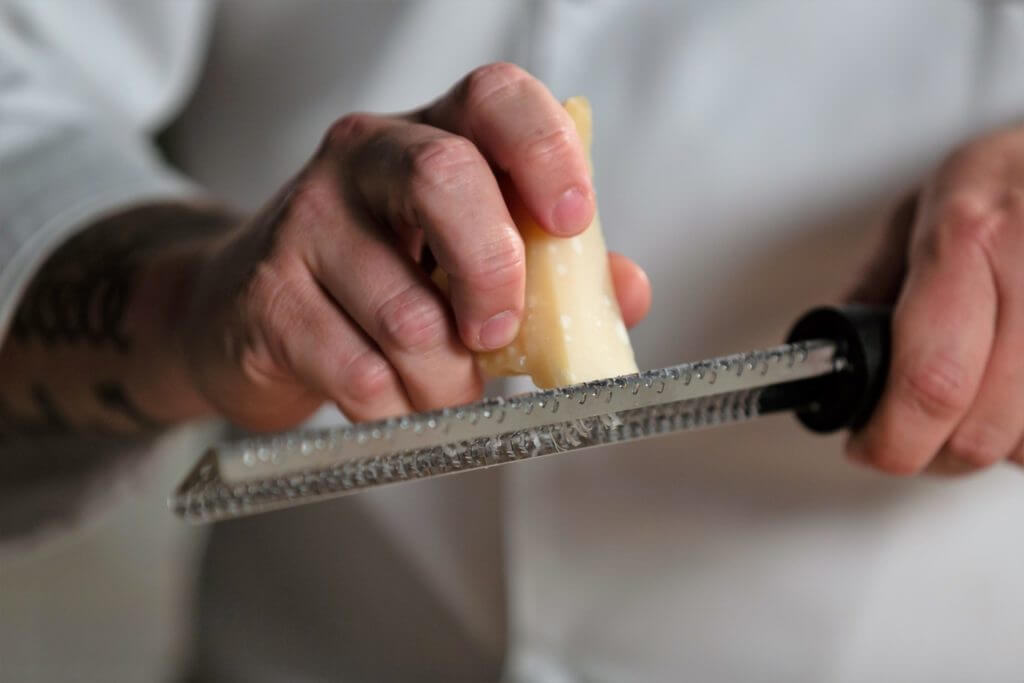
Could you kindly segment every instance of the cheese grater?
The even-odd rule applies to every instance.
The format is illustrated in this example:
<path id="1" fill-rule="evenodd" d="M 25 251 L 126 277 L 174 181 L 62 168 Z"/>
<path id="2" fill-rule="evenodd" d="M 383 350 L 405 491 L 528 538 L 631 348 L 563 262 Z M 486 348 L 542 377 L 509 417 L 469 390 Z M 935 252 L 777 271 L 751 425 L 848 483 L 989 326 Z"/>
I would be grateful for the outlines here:
<path id="1" fill-rule="evenodd" d="M 438 411 L 341 427 L 250 437 L 219 444 L 205 453 L 169 501 L 172 508 L 189 521 L 203 523 L 285 508 L 391 484 L 481 469 L 569 451 L 746 420 L 765 414 L 791 410 L 808 429 L 824 433 L 865 423 L 882 389 L 888 365 L 889 315 L 887 310 L 862 307 L 818 308 L 799 319 L 784 345 L 508 398 L 494 398 Z"/>

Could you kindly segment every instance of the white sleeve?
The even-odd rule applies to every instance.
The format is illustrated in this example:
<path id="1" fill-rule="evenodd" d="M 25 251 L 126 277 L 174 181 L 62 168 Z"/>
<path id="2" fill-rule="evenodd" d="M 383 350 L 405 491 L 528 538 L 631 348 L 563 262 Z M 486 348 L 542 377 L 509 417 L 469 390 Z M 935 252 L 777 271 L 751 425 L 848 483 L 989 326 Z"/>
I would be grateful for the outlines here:
<path id="1" fill-rule="evenodd" d="M 199 193 L 160 161 L 149 137 L 174 114 L 188 95 L 198 71 L 212 17 L 212 4 L 203 0 L 0 0 L 0 340 L 5 335 L 18 301 L 30 279 L 51 251 L 80 227 L 117 207 L 153 198 L 171 198 Z"/>
<path id="2" fill-rule="evenodd" d="M 28 282 L 50 253 L 78 229 L 119 208 L 146 200 L 195 196 L 200 192 L 161 161 L 150 138 L 181 106 L 194 84 L 207 39 L 213 5 L 205 0 L 0 0 L 0 344 Z M 38 538 L 44 530 L 70 526 L 95 507 L 98 499 L 151 453 L 154 441 L 130 442 L 57 436 L 43 439 L 0 439 L 0 541 L 9 548 L 16 539 Z"/>

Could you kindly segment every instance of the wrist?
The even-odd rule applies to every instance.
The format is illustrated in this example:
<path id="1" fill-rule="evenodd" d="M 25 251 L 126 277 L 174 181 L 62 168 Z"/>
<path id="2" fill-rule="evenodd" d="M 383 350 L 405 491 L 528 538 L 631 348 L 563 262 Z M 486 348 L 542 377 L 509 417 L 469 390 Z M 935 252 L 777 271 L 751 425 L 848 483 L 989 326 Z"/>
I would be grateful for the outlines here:
<path id="1" fill-rule="evenodd" d="M 51 255 L 35 276 L 18 307 L 11 336 L 0 345 L 0 406 L 8 406 L 0 418 L 0 430 L 34 433 L 89 431 L 125 434 L 154 430 L 185 420 L 211 415 L 212 408 L 197 389 L 185 360 L 185 340 L 198 338 L 204 331 L 186 323 L 186 314 L 197 273 L 204 268 L 205 256 L 217 239 L 237 223 L 235 217 L 221 210 L 180 203 L 140 205 L 104 218 L 76 234 Z"/>
<path id="2" fill-rule="evenodd" d="M 197 249 L 156 258 L 139 276 L 138 289 L 127 313 L 126 326 L 137 346 L 131 362 L 135 367 L 127 383 L 140 406 L 157 422 L 170 423 L 208 416 L 213 412 L 193 380 L 186 361 L 185 346 L 187 336 L 198 332 L 185 324 L 185 316 L 192 293 L 194 279 L 201 267 L 201 252 Z"/>
<path id="3" fill-rule="evenodd" d="M 198 284 L 208 268 L 212 254 L 223 235 L 237 223 L 237 218 L 219 210 L 183 209 L 180 219 L 190 226 L 167 226 L 168 231 L 178 229 L 188 235 L 182 243 L 166 247 L 151 255 L 140 268 L 136 290 L 126 315 L 126 326 L 140 347 L 132 355 L 133 370 L 127 387 L 140 406 L 154 421 L 166 424 L 213 416 L 217 411 L 204 394 L 189 358 L 191 349 L 207 332 L 193 314 Z M 207 234 L 196 235 L 193 229 L 196 221 L 208 227 Z"/>

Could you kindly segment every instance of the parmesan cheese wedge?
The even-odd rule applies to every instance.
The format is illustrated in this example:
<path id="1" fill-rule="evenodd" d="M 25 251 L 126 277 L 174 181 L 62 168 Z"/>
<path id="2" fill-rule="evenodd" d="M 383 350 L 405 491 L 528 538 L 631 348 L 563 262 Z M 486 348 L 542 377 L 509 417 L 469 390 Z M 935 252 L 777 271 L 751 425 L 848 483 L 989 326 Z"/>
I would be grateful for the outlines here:
<path id="1" fill-rule="evenodd" d="M 614 290 L 605 243 L 597 214 L 585 232 L 570 238 L 555 237 L 545 232 L 521 205 L 512 206 L 512 215 L 525 243 L 526 273 L 526 293 L 524 319 L 516 339 L 504 348 L 477 354 L 482 371 L 491 376 L 529 375 L 539 388 L 550 388 L 637 372 L 638 368 Z M 591 108 L 586 98 L 574 97 L 563 103 L 577 128 L 591 166 L 590 151 L 592 137 Z"/>

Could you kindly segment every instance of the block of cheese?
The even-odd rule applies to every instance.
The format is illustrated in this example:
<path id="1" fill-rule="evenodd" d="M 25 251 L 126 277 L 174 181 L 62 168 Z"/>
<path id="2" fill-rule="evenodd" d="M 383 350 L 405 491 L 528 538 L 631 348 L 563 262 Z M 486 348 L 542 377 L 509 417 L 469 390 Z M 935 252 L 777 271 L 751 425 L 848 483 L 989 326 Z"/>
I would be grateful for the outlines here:
<path id="1" fill-rule="evenodd" d="M 597 215 L 585 232 L 571 238 L 555 237 L 545 232 L 522 206 L 511 206 L 514 220 L 524 239 L 527 277 L 524 320 L 517 338 L 508 347 L 478 354 L 478 360 L 485 373 L 492 376 L 529 375 L 539 388 L 549 388 L 637 372 L 633 351 L 614 291 L 604 239 Z M 592 134 L 590 105 L 585 98 L 575 97 L 564 103 L 575 124 L 587 154 L 589 165 Z"/>

